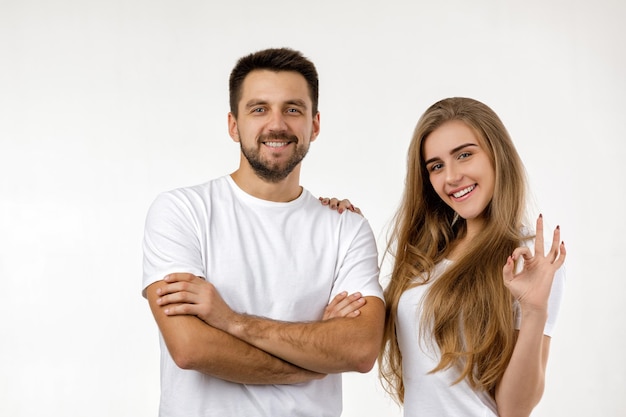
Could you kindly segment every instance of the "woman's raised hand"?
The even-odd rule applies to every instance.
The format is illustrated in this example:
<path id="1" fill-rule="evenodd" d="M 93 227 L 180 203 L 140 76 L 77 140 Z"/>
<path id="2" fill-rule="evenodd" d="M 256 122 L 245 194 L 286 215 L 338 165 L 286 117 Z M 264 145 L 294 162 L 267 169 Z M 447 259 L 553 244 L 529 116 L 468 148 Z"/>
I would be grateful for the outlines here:
<path id="1" fill-rule="evenodd" d="M 563 265 L 566 255 L 565 245 L 560 239 L 560 229 L 558 225 L 554 232 L 551 246 L 547 254 L 545 254 L 543 228 L 543 217 L 540 215 L 537 221 L 534 253 L 527 247 L 519 247 L 515 249 L 503 268 L 504 283 L 511 293 L 519 302 L 523 311 L 535 310 L 542 311 L 547 311 L 548 301 L 555 272 Z M 515 274 L 515 262 L 521 259 L 523 263 L 521 271 Z"/>

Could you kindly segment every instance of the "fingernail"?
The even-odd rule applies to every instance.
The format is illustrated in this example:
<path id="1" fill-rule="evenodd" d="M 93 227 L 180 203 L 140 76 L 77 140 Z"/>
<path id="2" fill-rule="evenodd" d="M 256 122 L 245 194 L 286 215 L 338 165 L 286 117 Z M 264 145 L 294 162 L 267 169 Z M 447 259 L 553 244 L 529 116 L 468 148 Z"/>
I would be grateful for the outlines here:
<path id="1" fill-rule="evenodd" d="M 556 228 L 558 230 L 560 230 L 560 225 L 557 225 Z"/>

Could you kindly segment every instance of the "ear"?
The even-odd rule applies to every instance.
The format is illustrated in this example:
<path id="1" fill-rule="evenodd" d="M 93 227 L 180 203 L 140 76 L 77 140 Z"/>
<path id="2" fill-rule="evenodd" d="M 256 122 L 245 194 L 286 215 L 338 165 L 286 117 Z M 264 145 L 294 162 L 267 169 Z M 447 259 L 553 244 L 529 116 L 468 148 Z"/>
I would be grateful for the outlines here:
<path id="1" fill-rule="evenodd" d="M 238 127 L 236 118 L 235 117 L 230 111 L 228 114 L 228 128 L 229 134 L 233 140 L 233 141 L 238 142 L 240 142 Z"/>
<path id="2" fill-rule="evenodd" d="M 313 118 L 312 122 L 313 126 L 312 133 L 310 140 L 310 142 L 312 142 L 316 139 L 320 132 L 320 114 L 318 111 L 317 113 Z"/>

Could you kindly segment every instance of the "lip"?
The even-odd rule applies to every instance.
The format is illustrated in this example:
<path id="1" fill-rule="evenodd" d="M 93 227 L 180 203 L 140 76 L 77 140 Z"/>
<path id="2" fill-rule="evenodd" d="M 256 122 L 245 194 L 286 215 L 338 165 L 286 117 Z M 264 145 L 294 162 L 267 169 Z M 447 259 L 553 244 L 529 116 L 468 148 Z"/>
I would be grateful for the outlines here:
<path id="1" fill-rule="evenodd" d="M 448 196 L 455 201 L 461 201 L 465 200 L 471 196 L 477 188 L 478 184 L 474 183 L 474 184 L 467 185 L 462 187 L 458 187 L 458 188 L 448 193 Z M 454 195 L 462 192 L 465 191 L 465 193 L 457 197 Z"/>

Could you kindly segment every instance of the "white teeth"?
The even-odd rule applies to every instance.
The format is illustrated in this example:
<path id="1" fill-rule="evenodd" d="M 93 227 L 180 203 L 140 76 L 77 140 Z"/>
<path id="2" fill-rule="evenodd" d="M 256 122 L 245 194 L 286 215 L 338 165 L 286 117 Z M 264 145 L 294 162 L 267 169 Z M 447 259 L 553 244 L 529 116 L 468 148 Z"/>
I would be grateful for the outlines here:
<path id="1" fill-rule="evenodd" d="M 464 189 L 459 191 L 452 194 L 455 198 L 459 198 L 472 191 L 475 187 L 475 184 Z"/>
<path id="2" fill-rule="evenodd" d="M 286 142 L 265 142 L 265 146 L 266 145 L 270 147 L 275 147 L 275 148 L 284 146 L 288 143 Z"/>

